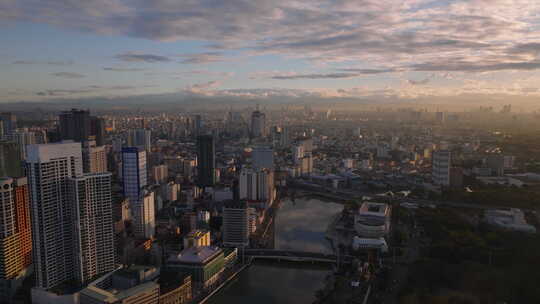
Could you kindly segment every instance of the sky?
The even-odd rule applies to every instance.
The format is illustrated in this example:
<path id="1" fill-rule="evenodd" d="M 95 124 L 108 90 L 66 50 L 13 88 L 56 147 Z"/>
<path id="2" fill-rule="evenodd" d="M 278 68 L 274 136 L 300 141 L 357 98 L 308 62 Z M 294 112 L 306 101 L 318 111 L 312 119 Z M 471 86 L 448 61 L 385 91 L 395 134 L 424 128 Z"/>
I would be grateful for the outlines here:
<path id="1" fill-rule="evenodd" d="M 508 96 L 515 99 L 540 95 L 540 0 L 305 0 L 47 0 L 0 0 L 0 102 L 36 101 L 98 97 L 119 97 L 164 94 L 180 94 L 184 96 L 269 98 L 275 96 L 326 98 L 386 98 L 460 97 L 469 94 L 488 96 Z"/>

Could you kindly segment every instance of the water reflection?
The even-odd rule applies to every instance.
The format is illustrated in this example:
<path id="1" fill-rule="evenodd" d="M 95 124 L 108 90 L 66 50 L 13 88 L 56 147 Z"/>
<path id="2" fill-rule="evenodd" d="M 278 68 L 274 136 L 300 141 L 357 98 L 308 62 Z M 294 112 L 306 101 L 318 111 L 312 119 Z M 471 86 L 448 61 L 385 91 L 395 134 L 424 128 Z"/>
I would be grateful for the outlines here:
<path id="1" fill-rule="evenodd" d="M 285 249 L 314 252 L 332 253 L 330 243 L 325 238 L 326 230 L 334 215 L 342 211 L 342 206 L 338 204 L 328 202 L 324 202 L 314 199 L 297 199 L 294 203 L 288 200 L 283 202 L 276 221 L 276 249 Z"/>
<path id="2" fill-rule="evenodd" d="M 224 304 L 233 303 L 238 304 L 249 303 L 266 304 L 311 303 L 315 298 L 315 292 L 323 286 L 324 279 L 329 273 L 330 269 L 326 266 L 307 265 L 283 262 L 256 262 L 244 272 L 235 280 L 209 301 L 210 304 Z M 276 248 L 306 251 L 331 252 L 330 244 L 325 238 L 325 233 L 328 225 L 331 221 L 333 216 L 342 210 L 342 206 L 334 203 L 328 203 L 313 199 L 297 199 L 294 203 L 290 201 L 284 201 L 278 215 L 276 223 Z"/>

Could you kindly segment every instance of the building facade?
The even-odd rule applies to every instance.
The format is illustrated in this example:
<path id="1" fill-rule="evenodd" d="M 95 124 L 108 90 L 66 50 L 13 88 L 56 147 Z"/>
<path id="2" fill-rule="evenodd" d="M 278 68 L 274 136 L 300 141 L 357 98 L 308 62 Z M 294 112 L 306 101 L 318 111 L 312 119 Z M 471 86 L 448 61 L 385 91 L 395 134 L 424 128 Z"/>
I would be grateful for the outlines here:
<path id="1" fill-rule="evenodd" d="M 229 247 L 245 247 L 249 245 L 249 234 L 250 230 L 249 223 L 249 210 L 245 201 L 230 201 L 225 203 L 223 210 L 223 220 L 222 231 L 223 245 Z"/>
<path id="2" fill-rule="evenodd" d="M 432 177 L 434 184 L 446 187 L 450 186 L 450 179 L 451 157 L 451 152 L 446 150 L 441 150 L 433 152 L 432 158 L 433 156 L 432 163 Z"/>

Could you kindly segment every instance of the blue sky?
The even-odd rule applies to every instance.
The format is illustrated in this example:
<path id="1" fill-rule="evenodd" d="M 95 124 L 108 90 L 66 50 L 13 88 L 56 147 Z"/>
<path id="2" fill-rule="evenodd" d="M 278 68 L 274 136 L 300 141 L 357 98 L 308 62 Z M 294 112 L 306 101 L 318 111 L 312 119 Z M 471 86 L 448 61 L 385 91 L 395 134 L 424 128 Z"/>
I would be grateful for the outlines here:
<path id="1" fill-rule="evenodd" d="M 265 98 L 274 93 L 330 98 L 335 97 L 372 97 L 391 96 L 409 98 L 432 96 L 458 96 L 465 94 L 510 95 L 516 97 L 539 94 L 540 43 L 539 20 L 540 4 L 535 0 L 481 0 L 451 1 L 415 0 L 316 0 L 308 1 L 186 0 L 182 1 L 164 0 L 147 1 L 107 0 L 70 1 L 66 0 L 1 0 L 0 5 L 0 102 L 49 100 L 53 99 L 176 93 L 210 96 L 244 96 Z"/>

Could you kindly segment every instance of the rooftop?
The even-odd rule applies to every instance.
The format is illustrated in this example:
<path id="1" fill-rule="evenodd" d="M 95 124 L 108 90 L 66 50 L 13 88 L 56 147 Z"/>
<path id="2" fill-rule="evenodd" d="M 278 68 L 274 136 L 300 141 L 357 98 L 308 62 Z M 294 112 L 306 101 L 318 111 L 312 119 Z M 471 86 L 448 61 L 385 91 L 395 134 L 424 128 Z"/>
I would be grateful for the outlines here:
<path id="1" fill-rule="evenodd" d="M 198 247 L 192 247 L 185 249 L 179 253 L 169 256 L 169 262 L 197 264 L 203 264 L 210 260 L 219 254 L 222 253 L 222 249 L 218 247 L 214 246 L 202 246 Z"/>
<path id="2" fill-rule="evenodd" d="M 361 206 L 359 210 L 359 214 L 365 215 L 386 216 L 388 215 L 390 207 L 386 204 L 384 203 L 364 202 Z"/>

